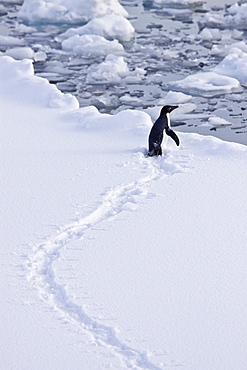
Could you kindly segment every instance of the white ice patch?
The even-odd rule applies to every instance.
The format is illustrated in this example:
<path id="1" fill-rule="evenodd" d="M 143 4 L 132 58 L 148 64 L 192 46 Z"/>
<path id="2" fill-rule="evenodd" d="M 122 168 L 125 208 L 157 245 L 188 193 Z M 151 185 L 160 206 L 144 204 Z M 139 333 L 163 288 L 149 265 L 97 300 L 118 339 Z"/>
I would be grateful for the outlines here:
<path id="1" fill-rule="evenodd" d="M 30 47 L 15 47 L 17 48 L 12 48 L 7 50 L 4 54 L 18 60 L 25 59 L 25 58 L 30 59 L 34 58 L 35 53 L 34 52 Z"/>
<path id="2" fill-rule="evenodd" d="M 238 3 L 233 4 L 224 15 L 211 13 L 206 13 L 203 17 L 200 22 L 201 27 L 207 27 L 218 28 L 222 29 L 227 28 L 246 29 L 247 23 L 247 3 L 239 5 Z"/>
<path id="3" fill-rule="evenodd" d="M 185 94 L 181 92 L 169 91 L 163 99 L 159 101 L 158 105 L 173 105 L 189 103 L 192 99 L 192 96 L 190 95 Z"/>
<path id="4" fill-rule="evenodd" d="M 216 73 L 232 77 L 238 80 L 240 83 L 245 84 L 247 83 L 247 53 L 244 52 L 239 49 L 234 49 L 231 53 L 224 58 L 214 69 Z"/>
<path id="5" fill-rule="evenodd" d="M 146 72 L 143 68 L 136 68 L 132 71 L 129 70 L 128 65 L 125 61 L 123 57 L 114 55 L 109 53 L 105 59 L 105 61 L 100 64 L 96 67 L 90 67 L 87 77 L 87 81 L 90 83 L 103 83 L 101 82 L 110 83 L 118 83 L 124 81 L 127 83 L 138 83 L 143 79 Z"/>
<path id="6" fill-rule="evenodd" d="M 133 39 L 135 30 L 131 24 L 127 19 L 122 16 L 113 14 L 109 14 L 99 18 L 95 18 L 90 21 L 85 25 L 78 28 L 70 28 L 64 33 L 56 37 L 57 41 L 61 42 L 75 35 L 98 35 L 110 40 L 116 39 L 123 42 L 127 42 Z"/>
<path id="7" fill-rule="evenodd" d="M 87 22 L 91 19 L 98 17 L 101 17 L 107 14 L 113 14 L 120 15 L 124 17 L 128 17 L 128 13 L 120 4 L 117 0 L 55 0 L 57 1 L 43 0 L 35 1 L 31 0 L 24 0 L 22 7 L 18 14 L 18 17 L 26 22 L 35 23 L 35 22 L 39 23 L 40 22 L 44 23 L 48 22 L 55 23 L 82 23 Z"/>
<path id="8" fill-rule="evenodd" d="M 232 123 L 220 117 L 216 117 L 217 116 L 213 117 L 210 117 L 208 120 L 209 125 L 213 126 L 214 127 L 219 128 L 228 126 L 232 125 Z"/>
<path id="9" fill-rule="evenodd" d="M 7 13 L 7 9 L 3 6 L 5 5 L 0 4 L 0 16 L 6 15 Z"/>
<path id="10" fill-rule="evenodd" d="M 84 35 L 80 36 L 75 34 L 74 36 L 70 37 L 62 42 L 62 47 L 64 51 L 86 56 L 103 56 L 112 53 L 123 53 L 124 49 L 122 45 L 116 40 L 110 41 L 101 36 L 95 35 Z"/>
<path id="11" fill-rule="evenodd" d="M 15 38 L 17 37 L 8 36 L 4 36 L 0 35 L 0 46 L 6 47 L 11 46 L 9 47 L 19 46 L 23 46 L 25 45 L 25 41 L 23 39 Z"/>
<path id="12" fill-rule="evenodd" d="M 219 29 L 210 29 L 206 27 L 199 33 L 198 38 L 204 41 L 214 40 L 218 41 L 222 39 L 222 37 L 221 33 Z"/>
<path id="13" fill-rule="evenodd" d="M 204 4 L 202 0 L 153 0 L 154 5 L 158 6 L 162 6 L 173 7 L 182 8 L 190 6 L 196 6 Z"/>
<path id="14" fill-rule="evenodd" d="M 229 44 L 228 44 L 221 46 L 217 45 L 213 45 L 211 52 L 212 55 L 221 56 L 219 57 L 224 57 L 230 53 L 234 52 L 237 49 L 247 53 L 247 46 L 245 42 L 243 41 L 239 41 L 241 42 L 237 42 Z"/>
<path id="15" fill-rule="evenodd" d="M 201 72 L 187 77 L 182 80 L 169 82 L 165 84 L 165 88 L 190 94 L 195 95 L 206 97 L 212 97 L 217 96 L 228 93 L 237 92 L 241 92 L 242 90 L 241 86 L 238 80 L 234 78 L 220 75 L 214 72 Z"/>

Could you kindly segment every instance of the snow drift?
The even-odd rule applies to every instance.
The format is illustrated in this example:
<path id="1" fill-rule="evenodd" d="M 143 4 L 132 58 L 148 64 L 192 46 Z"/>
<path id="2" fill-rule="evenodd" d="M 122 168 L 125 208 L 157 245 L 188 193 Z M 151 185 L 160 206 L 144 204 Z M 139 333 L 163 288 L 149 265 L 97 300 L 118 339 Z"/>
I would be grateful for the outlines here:
<path id="1" fill-rule="evenodd" d="M 31 61 L 15 61 L 9 57 L 0 57 L 1 130 L 3 137 L 0 159 L 1 163 L 3 226 L 1 249 L 1 269 L 2 293 L 1 318 L 3 323 L 2 338 L 3 368 L 54 369 L 54 362 L 61 369 L 75 368 L 100 369 L 109 368 L 164 369 L 180 366 L 185 370 L 232 369 L 244 370 L 246 365 L 246 312 L 247 296 L 245 287 L 247 254 L 246 249 L 246 171 L 247 150 L 244 146 L 194 134 L 178 134 L 182 142 L 179 148 L 169 139 L 162 158 L 145 158 L 148 133 L 152 124 L 150 116 L 143 112 L 127 110 L 115 115 L 101 115 L 94 106 L 79 109 L 77 100 L 69 94 L 64 95 L 46 81 L 34 76 Z"/>

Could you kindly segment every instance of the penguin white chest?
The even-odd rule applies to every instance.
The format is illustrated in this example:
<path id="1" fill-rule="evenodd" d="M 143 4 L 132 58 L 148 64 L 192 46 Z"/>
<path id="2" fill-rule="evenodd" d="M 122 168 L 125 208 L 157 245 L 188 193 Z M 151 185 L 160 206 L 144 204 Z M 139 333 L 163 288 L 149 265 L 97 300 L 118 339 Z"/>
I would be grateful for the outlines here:
<path id="1" fill-rule="evenodd" d="M 170 114 L 168 113 L 166 114 L 167 118 L 167 122 L 170 129 Z"/>

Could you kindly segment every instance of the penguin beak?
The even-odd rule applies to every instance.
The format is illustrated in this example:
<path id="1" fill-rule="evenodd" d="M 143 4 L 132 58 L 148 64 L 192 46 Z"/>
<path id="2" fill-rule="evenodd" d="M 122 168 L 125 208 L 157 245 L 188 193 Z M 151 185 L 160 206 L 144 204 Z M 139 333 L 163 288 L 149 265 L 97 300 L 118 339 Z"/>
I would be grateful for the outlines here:
<path id="1" fill-rule="evenodd" d="M 177 106 L 170 106 L 170 112 L 171 112 L 175 109 L 179 107 Z"/>

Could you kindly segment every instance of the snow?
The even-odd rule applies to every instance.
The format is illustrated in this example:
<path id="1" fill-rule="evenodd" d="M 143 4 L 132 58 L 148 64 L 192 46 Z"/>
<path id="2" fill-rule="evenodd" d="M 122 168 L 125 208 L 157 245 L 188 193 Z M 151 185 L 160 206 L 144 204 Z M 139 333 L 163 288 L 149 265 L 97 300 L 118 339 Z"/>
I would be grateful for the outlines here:
<path id="1" fill-rule="evenodd" d="M 110 41 L 101 36 L 95 35 L 83 35 L 81 36 L 77 34 L 66 39 L 62 43 L 62 47 L 64 51 L 86 56 L 104 56 L 111 53 L 124 53 L 124 49 L 122 45 L 116 40 Z"/>
<path id="2" fill-rule="evenodd" d="M 56 0 L 51 2 L 50 0 L 25 0 L 19 12 L 18 17 L 22 20 L 29 23 L 45 23 L 49 22 L 56 23 L 85 23 L 94 18 L 103 16 L 107 14 L 114 14 L 126 17 L 129 15 L 117 0 L 72 0 Z"/>
<path id="3" fill-rule="evenodd" d="M 90 21 L 85 25 L 77 28 L 70 28 L 65 32 L 57 36 L 56 40 L 60 42 L 72 36 L 77 35 L 98 35 L 110 40 L 116 39 L 121 42 L 128 42 L 132 40 L 134 36 L 134 28 L 128 20 L 122 16 L 112 14 L 108 14 L 99 18 L 95 18 Z"/>
<path id="4" fill-rule="evenodd" d="M 76 98 L 69 94 L 63 94 L 44 79 L 34 76 L 31 59 L 18 61 L 3 55 L 0 59 L 0 94 L 2 143 L 1 148 L 1 200 L 2 204 L 1 277 L 1 366 L 5 369 L 62 369 L 170 369 L 178 366 L 186 370 L 231 369 L 245 370 L 247 361 L 246 308 L 246 267 L 247 259 L 246 244 L 247 148 L 239 144 L 224 142 L 216 138 L 177 132 L 182 144 L 179 148 L 169 139 L 162 158 L 145 158 L 147 139 L 152 123 L 149 114 L 136 110 L 126 110 L 114 115 L 100 114 L 95 107 L 80 108 Z M 172 92 L 170 96 L 186 104 L 190 101 L 189 97 Z"/>

